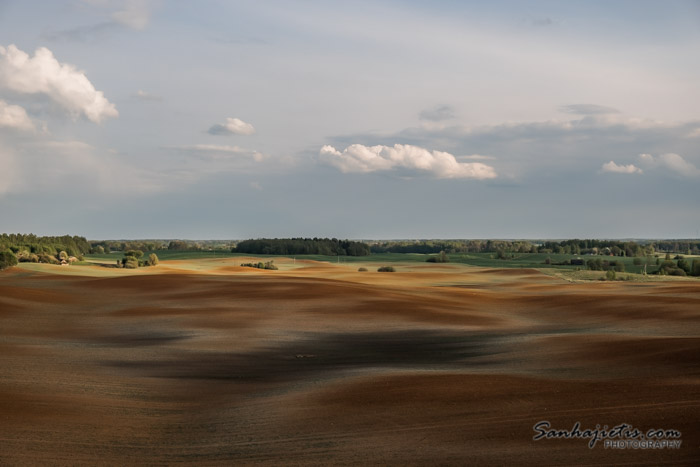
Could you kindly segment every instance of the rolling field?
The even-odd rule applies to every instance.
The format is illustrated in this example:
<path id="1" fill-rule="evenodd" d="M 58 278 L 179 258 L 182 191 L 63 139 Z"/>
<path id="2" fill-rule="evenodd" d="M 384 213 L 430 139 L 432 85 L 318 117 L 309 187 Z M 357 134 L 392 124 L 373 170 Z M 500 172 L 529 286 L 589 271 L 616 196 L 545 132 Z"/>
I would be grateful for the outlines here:
<path id="1" fill-rule="evenodd" d="M 590 259 L 597 259 L 621 262 L 625 264 L 625 272 L 638 274 L 643 271 L 644 265 L 634 265 L 634 257 L 616 257 L 563 254 L 531 253 L 514 253 L 513 258 L 503 259 L 497 259 L 495 253 L 455 253 L 447 255 L 452 263 L 491 268 L 548 268 L 566 271 L 574 271 L 586 267 L 557 264 L 576 258 L 580 258 L 586 261 Z M 433 255 L 412 253 L 375 253 L 370 256 L 357 256 L 291 255 L 283 257 L 291 259 L 296 258 L 339 264 L 354 264 L 370 262 L 399 263 L 421 263 Z M 145 252 L 145 258 L 151 253 L 156 253 L 161 260 L 193 260 L 227 258 L 232 260 L 250 258 L 250 254 L 233 253 L 226 251 L 183 251 L 157 250 Z M 87 255 L 87 261 L 96 263 L 113 264 L 124 256 L 122 252 Z M 656 258 L 649 258 L 643 257 L 638 259 L 648 263 L 648 272 L 651 273 L 657 269 L 655 262 Z M 255 255 L 255 257 L 264 261 L 280 257 L 277 255 Z M 684 255 L 690 261 L 698 257 L 690 255 Z M 549 266 L 544 262 L 548 258 L 553 262 Z M 663 261 L 662 255 L 659 261 Z"/>
<path id="2" fill-rule="evenodd" d="M 278 272 L 241 268 L 238 264 L 266 256 L 162 257 L 158 267 L 129 270 L 87 265 L 66 267 L 28 264 L 0 272 L 0 465 L 181 464 L 282 465 L 694 465 L 700 457 L 700 281 L 573 283 L 528 267 L 485 268 L 456 263 L 432 264 L 400 255 L 405 261 L 391 261 L 390 255 L 340 259 L 341 263 L 274 257 Z M 591 450 L 586 439 L 534 439 L 533 426 L 541 420 L 562 431 L 580 422 L 581 429 L 628 424 L 640 429 L 672 429 L 683 433 L 680 449 L 608 449 L 601 441 Z M 396 273 L 377 273 L 377 267 L 394 264 Z"/>

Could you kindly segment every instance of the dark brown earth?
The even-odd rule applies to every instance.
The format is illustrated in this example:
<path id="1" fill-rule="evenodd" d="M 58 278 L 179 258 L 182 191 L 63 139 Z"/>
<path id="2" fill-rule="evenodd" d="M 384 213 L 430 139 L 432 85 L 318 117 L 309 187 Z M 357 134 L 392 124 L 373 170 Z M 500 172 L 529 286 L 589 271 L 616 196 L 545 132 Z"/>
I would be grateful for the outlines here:
<path id="1" fill-rule="evenodd" d="M 174 263 L 158 268 L 159 273 L 101 277 L 32 272 L 16 268 L 0 273 L 0 465 L 250 464 L 339 465 L 699 465 L 700 446 L 700 282 L 569 284 L 531 270 L 489 270 L 439 265 L 390 274 L 362 273 L 339 266 L 316 263 L 294 269 L 260 272 L 221 263 L 197 272 Z M 557 430 L 628 424 L 640 429 L 672 429 L 682 432 L 681 449 L 606 449 L 602 440 L 591 450 L 586 439 L 534 439 L 533 425 L 546 420 Z"/>

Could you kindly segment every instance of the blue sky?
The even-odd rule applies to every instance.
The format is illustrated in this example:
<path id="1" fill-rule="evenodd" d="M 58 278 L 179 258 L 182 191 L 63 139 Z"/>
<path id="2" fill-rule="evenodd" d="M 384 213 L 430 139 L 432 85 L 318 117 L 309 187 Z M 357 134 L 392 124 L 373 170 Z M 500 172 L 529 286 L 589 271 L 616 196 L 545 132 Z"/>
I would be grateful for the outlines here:
<path id="1" fill-rule="evenodd" d="M 697 237 L 700 221 L 700 2 L 653 2 L 263 1 L 76 0 L 56 2 L 0 0 L 0 231 L 84 235 L 90 238 L 241 238 L 269 236 L 327 236 L 357 238 L 446 238 Z"/>

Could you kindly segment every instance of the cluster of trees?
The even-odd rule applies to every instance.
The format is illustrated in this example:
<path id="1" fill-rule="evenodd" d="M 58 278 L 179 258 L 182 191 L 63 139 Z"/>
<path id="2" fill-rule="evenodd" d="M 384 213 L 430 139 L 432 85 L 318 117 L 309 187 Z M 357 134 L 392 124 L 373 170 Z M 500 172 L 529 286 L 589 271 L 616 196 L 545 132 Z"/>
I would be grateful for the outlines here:
<path id="1" fill-rule="evenodd" d="M 91 247 L 90 254 L 101 254 L 119 251 L 124 252 L 132 250 L 149 251 L 161 250 L 167 248 L 167 242 L 160 240 L 104 240 L 100 241 L 90 241 Z"/>
<path id="2" fill-rule="evenodd" d="M 458 253 L 469 253 L 496 252 L 500 250 L 512 252 L 526 253 L 537 251 L 536 246 L 528 241 L 475 240 L 402 240 L 398 241 L 392 241 L 376 242 L 371 245 L 371 253 L 409 253 L 430 254 L 439 253 L 441 250 L 451 254 Z"/>
<path id="3" fill-rule="evenodd" d="M 395 268 L 392 266 L 382 266 L 377 269 L 378 272 L 395 272 Z"/>
<path id="4" fill-rule="evenodd" d="M 62 250 L 69 256 L 77 257 L 89 253 L 91 248 L 90 244 L 84 237 L 72 236 L 37 236 L 33 234 L 0 234 L 0 251 L 11 251 L 18 259 L 34 254 L 38 258 L 42 255 L 51 256 L 55 258 Z"/>
<path id="5" fill-rule="evenodd" d="M 195 241 L 185 240 L 165 240 L 154 239 L 150 240 L 112 240 L 92 241 L 90 253 L 97 254 L 109 253 L 113 251 L 118 251 L 125 252 L 130 250 L 153 251 L 162 250 L 185 251 L 209 251 L 213 250 L 230 251 L 235 244 L 235 242 L 228 240 Z"/>
<path id="6" fill-rule="evenodd" d="M 233 252 L 251 254 L 284 255 L 304 255 L 309 254 L 335 256 L 365 256 L 370 254 L 370 249 L 368 245 L 364 243 L 355 241 L 323 238 L 298 238 L 278 239 L 265 239 L 247 240 L 239 242 L 236 247 L 232 249 Z"/>
<path id="7" fill-rule="evenodd" d="M 599 258 L 594 259 L 590 259 L 585 263 L 589 270 L 600 270 L 604 271 L 625 272 L 625 264 L 621 261 L 612 261 L 602 260 Z"/>
<path id="8" fill-rule="evenodd" d="M 655 251 L 654 243 L 642 244 L 632 241 L 601 240 L 591 239 L 584 240 L 574 239 L 573 240 L 553 241 L 546 241 L 541 243 L 538 247 L 538 252 L 543 253 L 553 253 L 562 254 L 619 256 L 636 257 L 653 255 Z"/>
<path id="9" fill-rule="evenodd" d="M 167 243 L 167 250 L 184 251 L 229 251 L 235 246 L 236 242 L 231 240 L 200 240 L 196 241 L 186 240 L 172 240 Z"/>
<path id="10" fill-rule="evenodd" d="M 432 256 L 426 259 L 426 262 L 437 263 L 447 263 L 451 261 L 443 249 L 436 256 Z"/>
<path id="11" fill-rule="evenodd" d="M 139 267 L 156 266 L 160 261 L 155 253 L 150 254 L 147 259 L 142 259 L 144 255 L 143 251 L 139 250 L 129 250 L 124 253 L 124 257 L 120 260 L 117 261 L 117 266 L 122 268 L 135 269 Z"/>
<path id="12" fill-rule="evenodd" d="M 691 255 L 700 255 L 700 241 L 696 240 L 666 240 L 664 241 L 659 241 L 655 243 L 656 249 L 659 251 L 673 253 L 671 252 Z"/>
<path id="13" fill-rule="evenodd" d="M 18 263 L 17 257 L 9 250 L 0 251 L 0 270 L 17 265 Z"/>
<path id="14" fill-rule="evenodd" d="M 82 260 L 84 255 L 90 251 L 90 244 L 84 237 L 72 236 L 37 236 L 33 234 L 0 234 L 0 269 L 13 266 L 20 262 L 27 262 L 57 264 Z"/>
<path id="15" fill-rule="evenodd" d="M 671 259 L 669 254 L 667 254 L 665 260 L 661 262 L 656 273 L 660 275 L 686 276 L 690 275 L 695 276 L 700 276 L 700 259 L 694 259 L 690 262 L 682 256 L 676 256 L 676 261 L 675 262 Z"/>
<path id="16" fill-rule="evenodd" d="M 272 270 L 278 270 L 277 266 L 273 264 L 273 261 L 267 261 L 269 262 L 247 263 L 242 264 L 239 266 L 245 267 L 249 267 L 261 269 Z"/>
<path id="17" fill-rule="evenodd" d="M 407 240 L 376 242 L 371 245 L 371 253 L 409 253 L 432 254 L 444 251 L 449 254 L 458 253 L 496 253 L 498 258 L 505 259 L 517 253 L 529 253 L 622 256 L 633 257 L 653 256 L 656 251 L 668 251 L 686 254 L 700 254 L 700 241 L 673 241 L 645 242 L 587 239 L 572 239 L 559 241 L 495 240 Z"/>

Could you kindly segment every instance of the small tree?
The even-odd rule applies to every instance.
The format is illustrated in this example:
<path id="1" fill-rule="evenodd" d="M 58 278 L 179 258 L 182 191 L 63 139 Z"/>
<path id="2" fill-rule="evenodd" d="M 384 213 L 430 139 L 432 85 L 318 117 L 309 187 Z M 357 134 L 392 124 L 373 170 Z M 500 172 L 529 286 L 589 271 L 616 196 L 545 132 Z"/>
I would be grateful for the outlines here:
<path id="1" fill-rule="evenodd" d="M 693 259 L 690 274 L 694 276 L 700 276 L 700 259 Z"/>
<path id="2" fill-rule="evenodd" d="M 605 278 L 606 277 L 607 280 L 612 281 L 616 279 L 616 274 L 614 270 L 610 269 L 606 272 Z"/>
<path id="3" fill-rule="evenodd" d="M 150 266 L 156 266 L 159 262 L 159 260 L 156 254 L 155 253 L 151 253 L 149 256 L 148 263 Z"/>
<path id="4" fill-rule="evenodd" d="M 67 252 L 65 251 L 60 251 L 58 255 L 58 258 L 63 261 L 67 261 L 69 257 Z"/>
<path id="5" fill-rule="evenodd" d="M 679 259 L 677 263 L 677 267 L 683 270 L 688 274 L 691 272 L 691 265 L 686 259 L 682 258 L 680 259 Z"/>
<path id="6" fill-rule="evenodd" d="M 443 250 L 436 256 L 432 256 L 427 259 L 426 262 L 441 263 L 447 263 L 450 261 L 449 258 L 444 250 Z"/>
<path id="7" fill-rule="evenodd" d="M 132 256 L 130 257 L 135 257 L 136 259 L 140 259 L 143 255 L 144 253 L 140 250 L 130 250 L 125 252 L 125 256 L 127 257 Z"/>
<path id="8" fill-rule="evenodd" d="M 14 266 L 18 264 L 17 258 L 10 250 L 6 251 L 0 252 L 0 270 Z"/>

